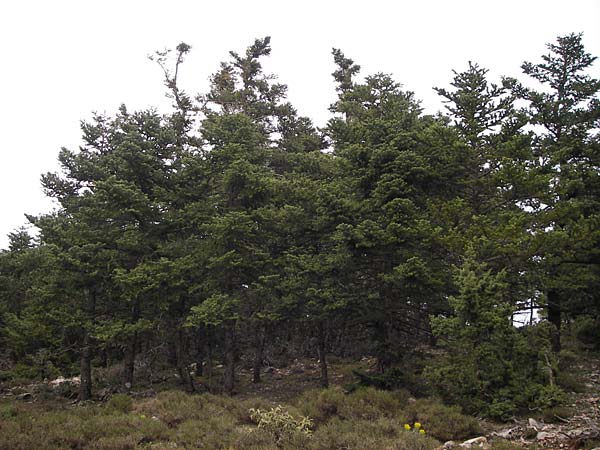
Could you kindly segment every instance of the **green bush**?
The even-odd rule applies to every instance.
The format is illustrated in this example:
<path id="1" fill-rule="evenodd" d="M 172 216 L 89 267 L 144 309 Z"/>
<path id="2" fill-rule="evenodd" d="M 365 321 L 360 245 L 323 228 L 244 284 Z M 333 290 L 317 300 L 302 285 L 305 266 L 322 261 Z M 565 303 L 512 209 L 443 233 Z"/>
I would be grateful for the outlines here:
<path id="1" fill-rule="evenodd" d="M 600 349 L 600 318 L 594 318 L 587 316 L 576 319 L 573 325 L 573 330 L 575 338 L 580 342 L 585 345 L 593 348 Z"/>
<path id="2" fill-rule="evenodd" d="M 585 385 L 579 377 L 573 374 L 566 372 L 562 371 L 557 374 L 556 379 L 557 384 L 566 391 L 571 392 L 582 393 L 586 391 Z"/>
<path id="3" fill-rule="evenodd" d="M 127 413 L 131 411 L 133 406 L 133 402 L 132 398 L 127 395 L 123 394 L 116 394 L 111 397 L 107 404 L 107 408 L 111 410 L 116 411 L 123 413 Z"/>
<path id="4" fill-rule="evenodd" d="M 39 379 L 40 375 L 40 368 L 32 366 L 21 363 L 18 363 L 13 367 L 9 370 L 0 371 L 0 382 L 10 381 L 15 380 L 26 380 Z"/>
<path id="5" fill-rule="evenodd" d="M 503 421 L 507 421 L 516 413 L 517 407 L 512 400 L 496 400 L 486 407 L 487 414 L 486 415 L 493 419 Z"/>
<path id="6" fill-rule="evenodd" d="M 581 360 L 580 356 L 573 352 L 568 350 L 561 350 L 558 355 L 558 370 L 565 371 L 572 370 L 574 366 L 578 364 Z"/>
<path id="7" fill-rule="evenodd" d="M 353 375 L 358 378 L 358 382 L 348 386 L 350 391 L 354 391 L 358 386 L 367 387 L 372 387 L 383 390 L 402 390 L 407 391 L 416 396 L 422 397 L 428 395 L 429 391 L 429 387 L 423 378 L 413 372 L 407 371 L 395 367 L 385 371 L 383 374 L 371 374 L 357 370 L 352 370 Z"/>
<path id="8" fill-rule="evenodd" d="M 563 406 L 554 406 L 556 407 L 547 408 L 543 410 L 539 418 L 546 423 L 560 423 L 560 422 L 573 414 L 573 410 L 571 408 Z"/>
<path id="9" fill-rule="evenodd" d="M 12 418 L 17 416 L 18 412 L 16 406 L 8 404 L 4 405 L 0 405 L 0 419 L 4 419 L 4 420 Z"/>
<path id="10" fill-rule="evenodd" d="M 539 392 L 537 398 L 534 403 L 536 407 L 543 408 L 549 408 L 557 406 L 563 404 L 566 398 L 564 391 L 559 387 L 555 385 L 546 385 L 540 387 Z"/>

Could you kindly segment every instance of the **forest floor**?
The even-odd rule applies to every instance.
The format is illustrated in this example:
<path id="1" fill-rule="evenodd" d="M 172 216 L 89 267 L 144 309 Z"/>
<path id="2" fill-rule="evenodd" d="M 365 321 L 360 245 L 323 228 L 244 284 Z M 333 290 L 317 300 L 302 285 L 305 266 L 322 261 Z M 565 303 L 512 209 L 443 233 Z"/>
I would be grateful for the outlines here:
<path id="1" fill-rule="evenodd" d="M 535 411 L 504 424 L 486 421 L 464 416 L 434 400 L 411 398 L 408 393 L 392 393 L 370 389 L 347 394 L 344 387 L 356 380 L 352 370 L 370 371 L 375 361 L 365 358 L 359 362 L 333 359 L 329 369 L 331 389 L 324 391 L 319 389 L 319 364 L 313 360 L 295 360 L 285 368 L 270 368 L 263 373 L 261 383 L 252 383 L 252 370 L 241 369 L 238 375 L 238 393 L 232 398 L 214 395 L 190 395 L 174 389 L 169 383 L 133 392 L 131 396 L 98 394 L 96 401 L 81 404 L 61 397 L 46 383 L 15 384 L 0 386 L 0 450 L 99 449 L 109 450 L 185 448 L 271 450 L 277 449 L 352 450 L 427 450 L 457 448 L 483 448 L 504 450 L 529 449 L 593 449 L 600 446 L 600 357 L 596 355 L 581 359 L 567 371 L 573 375 L 573 392 L 569 392 L 566 405 L 545 411 Z M 278 405 L 293 418 L 312 417 L 314 431 L 310 436 L 257 427 L 257 419 L 250 417 L 251 408 L 269 411 Z M 427 429 L 426 437 L 404 429 L 405 422 L 412 425 L 418 421 Z"/>

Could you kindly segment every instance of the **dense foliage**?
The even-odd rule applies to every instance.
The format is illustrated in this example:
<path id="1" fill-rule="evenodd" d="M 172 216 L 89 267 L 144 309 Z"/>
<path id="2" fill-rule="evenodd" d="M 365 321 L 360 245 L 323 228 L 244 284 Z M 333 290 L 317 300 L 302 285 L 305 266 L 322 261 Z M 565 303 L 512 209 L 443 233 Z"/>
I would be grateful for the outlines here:
<path id="1" fill-rule="evenodd" d="M 333 50 L 337 96 L 328 125 L 319 130 L 286 100 L 286 87 L 264 72 L 260 61 L 271 53 L 270 38 L 258 39 L 242 54 L 234 52 L 212 77 L 208 93 L 191 97 L 176 80 L 190 46 L 181 43 L 174 53 L 157 53 L 153 58 L 162 68 L 174 111 L 163 116 L 154 110 L 131 112 L 124 106 L 113 116 L 99 115 L 82 125 L 83 143 L 77 151 L 60 151 L 61 172 L 43 175 L 43 188 L 60 206 L 54 213 L 29 218 L 41 233 L 34 240 L 22 229 L 11 234 L 9 249 L 0 253 L 0 333 L 2 378 L 80 374 L 80 400 L 92 397 L 93 368 L 121 366 L 121 384 L 127 388 L 163 367 L 174 367 L 182 384 L 194 391 L 202 379 L 210 390 L 235 393 L 236 365 L 249 366 L 257 383 L 264 365 L 281 364 L 297 356 L 318 355 L 321 386 L 328 386 L 327 355 L 348 357 L 375 356 L 378 372 L 398 375 L 394 385 L 410 389 L 414 374 L 424 374 L 423 388 L 478 414 L 506 418 L 520 408 L 554 405 L 563 395 L 555 383 L 562 328 L 574 322 L 586 345 L 600 346 L 600 214 L 600 100 L 600 82 L 586 74 L 595 59 L 584 51 L 581 34 L 559 37 L 539 63 L 523 63 L 526 80 L 502 79 L 498 85 L 487 79 L 487 70 L 471 62 L 464 72 L 455 72 L 449 88 L 438 88 L 448 112 L 425 116 L 417 99 L 390 76 L 381 73 L 357 79 L 361 68 L 337 49 Z"/>

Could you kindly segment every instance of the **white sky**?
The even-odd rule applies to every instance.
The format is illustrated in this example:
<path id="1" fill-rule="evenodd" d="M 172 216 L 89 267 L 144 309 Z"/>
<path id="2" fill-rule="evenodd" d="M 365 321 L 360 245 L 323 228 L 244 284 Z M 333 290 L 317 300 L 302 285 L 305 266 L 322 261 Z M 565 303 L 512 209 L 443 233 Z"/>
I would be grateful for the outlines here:
<path id="1" fill-rule="evenodd" d="M 124 102 L 130 111 L 150 107 L 167 108 L 160 69 L 146 57 L 155 50 L 174 47 L 182 40 L 193 47 L 183 68 L 182 85 L 191 93 L 206 92 L 209 75 L 217 70 L 220 61 L 228 59 L 228 50 L 242 51 L 257 37 L 272 36 L 272 54 L 265 66 L 289 86 L 289 99 L 303 115 L 309 116 L 320 126 L 330 117 L 326 107 L 336 98 L 330 73 L 334 70 L 330 49 L 337 46 L 362 66 L 362 75 L 378 72 L 390 73 L 421 100 L 427 112 L 434 113 L 442 106 L 431 87 L 448 85 L 452 77 L 451 69 L 464 70 L 469 59 L 489 69 L 491 78 L 496 81 L 500 75 L 521 76 L 519 67 L 524 60 L 535 61 L 546 51 L 545 44 L 560 35 L 583 31 L 587 51 L 600 57 L 600 0 L 406 1 L 301 0 L 295 2 L 250 0 L 209 1 L 59 0 L 0 0 L 0 249 L 7 246 L 7 233 L 26 223 L 25 213 L 36 214 L 52 210 L 53 204 L 45 198 L 39 182 L 41 173 L 57 170 L 56 157 L 61 146 L 76 149 L 80 142 L 79 120 L 90 118 L 92 111 L 112 113 Z M 594 76 L 600 76 L 600 61 L 594 66 Z"/>

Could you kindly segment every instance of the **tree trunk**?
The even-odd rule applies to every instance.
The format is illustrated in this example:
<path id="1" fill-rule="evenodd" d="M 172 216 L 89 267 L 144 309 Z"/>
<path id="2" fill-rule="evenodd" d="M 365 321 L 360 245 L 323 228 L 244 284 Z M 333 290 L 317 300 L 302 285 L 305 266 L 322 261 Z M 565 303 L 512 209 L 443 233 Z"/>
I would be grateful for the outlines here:
<path id="1" fill-rule="evenodd" d="M 235 322 L 230 322 L 225 324 L 224 337 L 224 367 L 223 386 L 223 390 L 226 395 L 232 395 L 234 386 L 235 362 Z"/>
<path id="2" fill-rule="evenodd" d="M 125 361 L 124 374 L 124 383 L 125 387 L 129 390 L 133 385 L 135 362 L 137 343 L 137 332 L 134 332 L 129 341 L 127 348 Z"/>
<path id="3" fill-rule="evenodd" d="M 257 383 L 261 382 L 260 374 L 261 372 L 265 339 L 265 333 L 262 326 L 257 325 L 255 329 L 255 341 L 254 343 L 255 351 L 253 369 L 253 383 Z"/>
<path id="4" fill-rule="evenodd" d="M 125 364 L 124 381 L 125 387 L 129 390 L 133 385 L 135 365 L 135 361 L 138 343 L 138 335 L 135 330 L 130 339 L 126 353 Z M 131 324 L 135 324 L 140 318 L 140 309 L 139 300 L 135 300 L 132 306 L 131 313 Z"/>
<path id="5" fill-rule="evenodd" d="M 321 320 L 318 324 L 318 355 L 320 363 L 320 383 L 322 388 L 328 388 L 328 370 L 326 358 L 326 340 L 325 335 L 324 324 Z"/>
<path id="6" fill-rule="evenodd" d="M 209 336 L 206 343 L 206 371 L 205 369 L 207 381 L 209 391 L 212 391 L 213 367 L 213 348 L 212 339 L 210 335 Z"/>
<path id="7" fill-rule="evenodd" d="M 187 386 L 191 393 L 195 391 L 193 379 L 190 374 L 186 359 L 186 352 L 185 337 L 184 330 L 180 327 L 178 327 L 176 344 L 177 360 L 176 366 L 182 386 Z"/>
<path id="8" fill-rule="evenodd" d="M 80 358 L 80 379 L 79 400 L 83 401 L 91 399 L 92 395 L 92 370 L 91 366 L 92 354 L 92 344 L 87 325 L 84 325 L 83 329 L 82 344 Z M 88 320 L 92 322 L 95 316 L 96 298 L 96 292 L 85 287 L 83 292 L 85 305 L 84 310 Z"/>
<path id="9" fill-rule="evenodd" d="M 561 348 L 561 341 L 560 336 L 562 318 L 560 292 L 555 289 L 549 289 L 547 293 L 548 315 L 548 321 L 555 327 L 552 331 L 551 340 L 552 351 L 556 353 L 560 352 Z"/>
<path id="10" fill-rule="evenodd" d="M 204 369 L 205 349 L 205 334 L 203 329 L 199 328 L 196 334 L 196 360 L 195 375 L 199 377 L 203 376 Z"/>
<path id="11" fill-rule="evenodd" d="M 177 366 L 177 361 L 178 357 L 177 350 L 177 332 L 174 332 L 168 340 L 167 345 L 167 362 L 170 366 L 175 367 Z M 176 328 L 176 324 L 169 320 L 169 325 L 172 330 Z"/>
<path id="12" fill-rule="evenodd" d="M 91 366 L 92 352 L 89 334 L 85 329 L 83 339 L 83 345 L 81 350 L 80 363 L 80 374 L 79 401 L 83 401 L 91 399 L 92 395 L 92 379 Z"/>
<path id="13" fill-rule="evenodd" d="M 391 361 L 389 347 L 389 336 L 387 324 L 382 320 L 377 320 L 374 324 L 374 337 L 377 347 L 377 373 L 383 374 L 391 365 Z"/>

